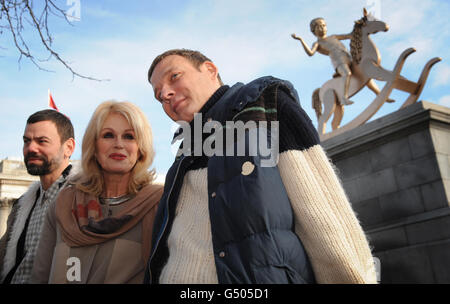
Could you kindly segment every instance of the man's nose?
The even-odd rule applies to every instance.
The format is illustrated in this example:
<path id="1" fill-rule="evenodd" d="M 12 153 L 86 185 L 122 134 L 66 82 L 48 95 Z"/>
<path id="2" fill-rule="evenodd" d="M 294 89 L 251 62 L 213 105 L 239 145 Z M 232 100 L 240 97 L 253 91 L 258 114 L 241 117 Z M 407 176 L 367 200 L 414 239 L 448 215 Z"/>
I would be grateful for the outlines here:
<path id="1" fill-rule="evenodd" d="M 34 141 L 30 141 L 27 146 L 26 144 L 24 147 L 24 151 L 25 149 L 28 153 L 32 152 L 37 153 L 39 149 L 37 148 L 39 147 L 37 143 Z"/>
<path id="2" fill-rule="evenodd" d="M 164 86 L 161 91 L 161 100 L 166 103 L 170 103 L 172 99 L 175 95 L 175 93 L 171 86 Z"/>

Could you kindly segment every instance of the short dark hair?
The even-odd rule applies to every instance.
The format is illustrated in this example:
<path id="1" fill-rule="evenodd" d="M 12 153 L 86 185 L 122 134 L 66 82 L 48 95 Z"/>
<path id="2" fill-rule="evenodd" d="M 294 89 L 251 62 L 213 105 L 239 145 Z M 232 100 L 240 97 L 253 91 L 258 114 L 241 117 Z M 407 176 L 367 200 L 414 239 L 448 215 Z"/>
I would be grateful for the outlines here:
<path id="1" fill-rule="evenodd" d="M 156 66 L 159 63 L 165 58 L 172 55 L 176 55 L 181 56 L 185 58 L 191 62 L 193 66 L 199 69 L 200 65 L 206 61 L 213 61 L 198 51 L 186 49 L 171 49 L 157 56 L 153 61 L 149 69 L 148 74 L 148 81 L 150 82 L 151 77 Z M 224 85 L 219 74 L 218 73 L 217 77 L 221 85 Z"/>
<path id="2" fill-rule="evenodd" d="M 74 129 L 72 124 L 69 118 L 63 114 L 55 110 L 47 109 L 36 112 L 30 116 L 27 120 L 27 124 L 32 124 L 43 121 L 51 121 L 56 125 L 57 131 L 61 139 L 61 143 L 63 143 L 70 138 L 75 138 L 74 133 Z"/>

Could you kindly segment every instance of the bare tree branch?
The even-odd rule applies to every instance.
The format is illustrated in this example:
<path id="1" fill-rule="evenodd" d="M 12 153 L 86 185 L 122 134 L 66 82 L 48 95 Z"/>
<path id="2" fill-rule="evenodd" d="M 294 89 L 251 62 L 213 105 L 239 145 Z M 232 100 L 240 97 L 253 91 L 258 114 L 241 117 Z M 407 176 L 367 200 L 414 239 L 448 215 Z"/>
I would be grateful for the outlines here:
<path id="1" fill-rule="evenodd" d="M 53 41 L 49 27 L 49 18 L 50 14 L 57 17 L 65 19 L 69 25 L 74 26 L 67 17 L 66 12 L 51 0 L 44 0 L 42 12 L 38 16 L 32 6 L 32 0 L 0 0 L 0 34 L 7 32 L 11 33 L 13 42 L 15 47 L 19 53 L 18 61 L 19 65 L 23 57 L 29 60 L 40 70 L 48 72 L 55 72 L 46 69 L 41 66 L 40 62 L 44 62 L 48 61 L 53 57 L 72 73 L 72 80 L 76 77 L 98 81 L 110 80 L 108 79 L 99 79 L 92 77 L 83 75 L 74 70 L 67 61 L 62 58 L 55 50 L 52 45 Z M 47 59 L 41 59 L 37 58 L 33 55 L 23 34 L 26 31 L 25 22 L 32 28 L 39 38 L 42 45 L 49 55 Z M 4 49 L 1 45 L 0 49 Z"/>

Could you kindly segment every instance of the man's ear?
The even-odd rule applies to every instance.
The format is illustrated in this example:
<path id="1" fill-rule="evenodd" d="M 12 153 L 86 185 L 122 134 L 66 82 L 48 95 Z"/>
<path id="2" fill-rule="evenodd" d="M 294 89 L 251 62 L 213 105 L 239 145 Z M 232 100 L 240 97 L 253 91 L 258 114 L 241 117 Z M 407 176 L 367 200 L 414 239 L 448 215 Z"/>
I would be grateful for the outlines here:
<path id="1" fill-rule="evenodd" d="M 64 146 L 64 157 L 67 158 L 71 158 L 69 157 L 73 154 L 75 147 L 75 140 L 73 138 L 69 138 L 69 139 L 65 141 Z"/>
<path id="2" fill-rule="evenodd" d="M 203 64 L 208 72 L 210 73 L 212 81 L 218 79 L 217 74 L 218 76 L 218 69 L 213 62 L 209 61 L 205 61 Z"/>

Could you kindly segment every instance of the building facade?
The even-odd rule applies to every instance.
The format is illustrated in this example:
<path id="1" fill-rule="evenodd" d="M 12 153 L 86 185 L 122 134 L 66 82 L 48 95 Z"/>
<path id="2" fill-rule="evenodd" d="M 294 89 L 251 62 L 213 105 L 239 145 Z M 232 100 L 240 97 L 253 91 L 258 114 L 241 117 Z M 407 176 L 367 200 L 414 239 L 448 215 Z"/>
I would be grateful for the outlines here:
<path id="1" fill-rule="evenodd" d="M 39 177 L 28 174 L 23 160 L 19 158 L 7 158 L 0 161 L 0 237 L 3 236 L 6 229 L 6 222 L 11 209 L 12 203 L 26 191 L 32 182 L 39 180 Z"/>

